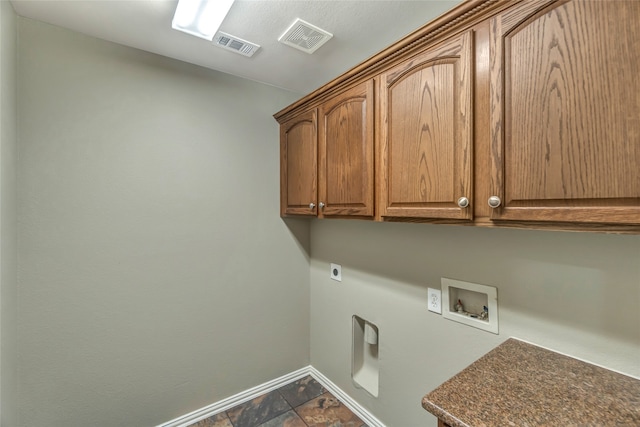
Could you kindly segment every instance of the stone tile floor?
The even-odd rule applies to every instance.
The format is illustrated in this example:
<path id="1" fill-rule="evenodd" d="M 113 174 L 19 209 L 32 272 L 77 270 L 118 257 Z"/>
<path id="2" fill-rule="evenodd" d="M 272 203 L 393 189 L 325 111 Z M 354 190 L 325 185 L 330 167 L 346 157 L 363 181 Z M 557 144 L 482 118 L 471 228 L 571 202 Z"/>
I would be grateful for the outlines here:
<path id="1" fill-rule="evenodd" d="M 326 390 L 312 377 L 308 376 L 242 404 L 194 424 L 189 427 L 337 427 L 366 427 L 365 423 L 361 420 L 334 396 Z"/>

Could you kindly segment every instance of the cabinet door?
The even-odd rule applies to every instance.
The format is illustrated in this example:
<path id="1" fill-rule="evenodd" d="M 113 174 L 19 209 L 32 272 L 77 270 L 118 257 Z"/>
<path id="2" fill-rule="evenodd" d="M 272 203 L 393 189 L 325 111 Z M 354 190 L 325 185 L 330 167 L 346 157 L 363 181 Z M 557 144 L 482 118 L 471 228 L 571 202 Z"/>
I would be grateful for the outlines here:
<path id="1" fill-rule="evenodd" d="M 473 77 L 472 34 L 467 32 L 414 57 L 382 75 L 380 79 L 380 204 L 381 216 L 398 217 L 460 219 L 472 219 L 471 206 L 459 207 L 460 197 L 472 202 L 472 160 L 473 112 L 472 93 Z"/>
<path id="2" fill-rule="evenodd" d="M 311 110 L 296 117 L 280 125 L 280 141 L 281 193 L 281 215 L 304 215 L 315 216 L 317 211 L 317 139 L 316 110 Z"/>
<path id="3" fill-rule="evenodd" d="M 372 217 L 374 212 L 374 178 L 373 174 L 374 160 L 373 105 L 374 85 L 371 79 L 327 101 L 320 107 L 319 152 L 319 216 L 343 216 L 347 215 Z"/>
<path id="4" fill-rule="evenodd" d="M 491 191 L 502 203 L 492 213 L 492 219 L 510 220 L 640 224 L 640 75 L 640 2 L 636 1 L 534 1 L 524 2 L 492 18 L 490 25 L 491 53 Z"/>

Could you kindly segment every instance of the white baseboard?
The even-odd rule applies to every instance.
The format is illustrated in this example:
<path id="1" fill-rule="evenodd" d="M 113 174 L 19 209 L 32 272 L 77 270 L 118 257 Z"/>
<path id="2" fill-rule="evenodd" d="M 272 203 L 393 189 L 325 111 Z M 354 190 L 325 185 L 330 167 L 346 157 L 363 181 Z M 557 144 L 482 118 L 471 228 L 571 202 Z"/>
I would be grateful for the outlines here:
<path id="1" fill-rule="evenodd" d="M 355 414 L 370 427 L 386 427 L 383 423 L 367 410 L 359 404 L 347 394 L 316 369 L 309 365 L 309 374 L 321 384 L 326 389 L 343 403 Z"/>
<path id="2" fill-rule="evenodd" d="M 291 383 L 308 375 L 312 376 L 316 380 L 370 427 L 386 427 L 380 421 L 322 374 L 310 365 L 232 396 L 157 426 L 158 427 L 185 427 L 251 400 L 261 395 L 277 389 L 287 384 Z"/>

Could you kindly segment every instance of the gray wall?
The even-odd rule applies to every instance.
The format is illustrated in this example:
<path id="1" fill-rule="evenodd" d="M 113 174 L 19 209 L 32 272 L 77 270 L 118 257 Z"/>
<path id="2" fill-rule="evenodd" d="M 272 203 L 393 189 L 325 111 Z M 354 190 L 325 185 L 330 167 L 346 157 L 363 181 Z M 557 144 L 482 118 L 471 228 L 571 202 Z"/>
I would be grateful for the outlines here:
<path id="1" fill-rule="evenodd" d="M 420 397 L 511 335 L 640 377 L 640 236 L 628 236 L 331 220 L 311 221 L 278 219 L 278 129 L 270 115 L 300 96 L 19 18 L 18 202 L 19 212 L 18 323 L 20 426 L 155 425 L 306 365 L 308 361 L 390 426 L 435 425 L 435 420 L 420 407 Z M 12 397 L 5 392 L 5 365 L 11 369 L 11 317 L 15 315 L 14 242 L 4 239 L 15 223 L 13 173 L 15 136 L 5 138 L 16 97 L 4 89 L 14 79 L 4 66 L 11 63 L 11 24 L 6 23 L 6 2 L 2 2 L 2 291 L 2 418 Z M 439 287 L 442 276 L 498 287 L 500 336 L 452 322 L 427 311 L 426 286 Z M 354 386 L 350 379 L 351 317 L 354 313 L 380 326 L 380 395 L 376 400 Z M 343 282 L 329 280 L 329 262 L 342 263 Z M 3 420 L 3 427 L 17 424 Z"/>
<path id="2" fill-rule="evenodd" d="M 390 427 L 436 426 L 436 419 L 421 408 L 420 401 L 423 396 L 508 337 L 513 336 L 631 375 L 640 375 L 640 236 L 613 235 L 417 224 L 381 223 L 341 220 L 313 221 L 311 229 L 311 364 Z M 427 287 L 440 288 L 441 276 L 498 287 L 500 334 L 496 335 L 448 320 L 427 310 Z M 355 314 L 379 326 L 380 388 L 377 400 L 351 382 L 351 317 Z M 342 264 L 342 283 L 335 282 L 328 277 L 330 262 Z"/>
<path id="3" fill-rule="evenodd" d="M 309 223 L 279 220 L 278 124 L 270 116 L 299 97 L 295 94 L 88 37 L 59 28 L 20 18 L 18 24 L 19 43 L 18 176 L 19 213 L 19 402 L 21 426 L 147 426 L 161 423 L 309 364 Z"/>
<path id="4" fill-rule="evenodd" d="M 16 425 L 17 407 L 17 338 L 16 334 L 17 278 L 17 233 L 16 170 L 17 118 L 16 72 L 17 66 L 16 33 L 16 15 L 9 1 L 0 1 L 0 173 L 0 381 L 0 425 L 10 427 Z"/>

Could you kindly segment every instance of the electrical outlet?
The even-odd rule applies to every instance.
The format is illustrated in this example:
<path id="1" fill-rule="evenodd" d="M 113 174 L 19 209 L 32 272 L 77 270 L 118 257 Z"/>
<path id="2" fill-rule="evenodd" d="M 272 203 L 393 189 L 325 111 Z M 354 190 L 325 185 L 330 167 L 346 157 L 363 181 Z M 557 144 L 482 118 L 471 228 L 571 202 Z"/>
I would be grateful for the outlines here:
<path id="1" fill-rule="evenodd" d="M 332 263 L 330 265 L 330 278 L 337 281 L 341 282 L 341 265 Z"/>
<path id="2" fill-rule="evenodd" d="M 441 302 L 441 290 L 437 289 L 428 288 L 428 310 L 436 313 L 441 314 L 442 313 Z"/>

